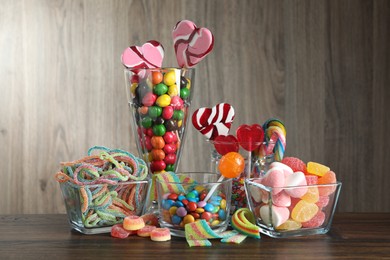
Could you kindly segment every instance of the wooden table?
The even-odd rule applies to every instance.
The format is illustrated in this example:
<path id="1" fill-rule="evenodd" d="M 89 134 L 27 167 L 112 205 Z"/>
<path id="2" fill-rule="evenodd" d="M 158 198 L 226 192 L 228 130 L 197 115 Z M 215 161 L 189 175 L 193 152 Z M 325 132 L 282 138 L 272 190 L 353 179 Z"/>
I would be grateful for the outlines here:
<path id="1" fill-rule="evenodd" d="M 274 239 L 263 235 L 260 241 L 248 238 L 241 244 L 228 244 L 222 243 L 218 240 L 211 240 L 213 245 L 209 247 L 189 247 L 184 238 L 175 238 L 167 242 L 154 242 L 148 239 L 135 236 L 124 239 L 114 239 L 109 234 L 89 235 L 84 235 L 74 231 L 70 231 L 65 215 L 6 215 L 0 216 L 0 259 L 91 259 L 95 258 L 114 259 L 118 258 L 135 259 L 145 258 L 166 259 L 180 259 L 184 257 L 190 257 L 195 260 L 205 258 L 214 259 L 219 258 L 234 259 L 239 258 L 243 260 L 252 257 L 259 259 L 265 258 L 274 259 L 360 259 L 390 259 L 390 213 L 342 213 L 335 216 L 331 230 L 325 235 L 283 239 Z"/>

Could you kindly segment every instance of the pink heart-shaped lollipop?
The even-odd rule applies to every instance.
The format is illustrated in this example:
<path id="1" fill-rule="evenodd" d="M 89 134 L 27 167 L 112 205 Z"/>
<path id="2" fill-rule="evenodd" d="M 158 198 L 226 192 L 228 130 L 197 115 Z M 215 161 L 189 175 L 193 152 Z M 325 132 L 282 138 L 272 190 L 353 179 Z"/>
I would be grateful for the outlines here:
<path id="1" fill-rule="evenodd" d="M 210 140 L 214 140 L 217 136 L 222 135 L 228 135 L 229 131 L 235 115 L 234 108 L 229 104 L 225 103 L 221 103 L 211 108 L 200 108 L 195 111 L 192 116 L 192 122 L 193 126 Z"/>
<path id="2" fill-rule="evenodd" d="M 142 45 L 141 47 L 137 46 L 131 46 L 125 49 L 121 57 L 122 63 L 125 67 L 130 68 L 136 69 L 147 68 L 158 68 L 162 66 L 163 59 L 164 55 L 164 49 L 162 45 L 157 41 L 151 40 Z"/>
<path id="3" fill-rule="evenodd" d="M 240 144 L 245 150 L 249 151 L 253 151 L 260 146 L 263 141 L 264 137 L 264 133 L 263 129 L 260 125 L 256 124 L 254 124 L 251 126 L 244 124 L 239 127 L 236 132 L 237 134 L 237 138 Z"/>
<path id="4" fill-rule="evenodd" d="M 192 68 L 204 58 L 207 54 L 211 52 L 214 44 L 214 38 L 211 32 L 206 28 L 199 28 L 191 21 L 186 20 L 182 20 L 177 23 L 172 33 L 177 61 L 180 68 L 181 67 Z"/>
<path id="5" fill-rule="evenodd" d="M 213 143 L 216 150 L 220 155 L 224 155 L 230 152 L 238 152 L 239 150 L 239 145 L 237 139 L 236 140 L 235 136 L 231 135 L 223 136 L 225 135 L 219 135 L 214 139 Z"/>

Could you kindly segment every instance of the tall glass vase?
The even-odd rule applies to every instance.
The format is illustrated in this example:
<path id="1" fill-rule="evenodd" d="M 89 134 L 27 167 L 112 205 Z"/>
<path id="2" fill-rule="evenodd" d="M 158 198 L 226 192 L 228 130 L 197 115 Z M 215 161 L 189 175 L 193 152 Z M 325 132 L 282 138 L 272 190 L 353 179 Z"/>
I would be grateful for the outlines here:
<path id="1" fill-rule="evenodd" d="M 182 68 L 155 68 L 153 69 L 125 69 L 125 77 L 128 101 L 132 116 L 132 129 L 135 136 L 136 144 L 139 155 L 148 165 L 150 173 L 150 178 L 152 182 L 148 200 L 153 203 L 147 203 L 147 207 L 152 208 L 157 199 L 157 194 L 155 186 L 155 175 L 163 171 L 176 171 L 180 160 L 184 143 L 189 116 L 189 110 L 193 94 L 195 70 Z"/>

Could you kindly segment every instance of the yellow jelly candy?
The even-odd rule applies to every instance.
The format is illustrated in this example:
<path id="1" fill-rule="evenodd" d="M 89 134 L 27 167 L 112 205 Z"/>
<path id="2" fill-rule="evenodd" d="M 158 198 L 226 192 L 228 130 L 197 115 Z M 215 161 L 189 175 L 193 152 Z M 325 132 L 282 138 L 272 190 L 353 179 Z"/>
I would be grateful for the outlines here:
<path id="1" fill-rule="evenodd" d="M 296 221 L 292 219 L 288 219 L 287 221 L 275 228 L 278 230 L 296 230 L 301 228 L 302 226 L 302 224 L 301 223 Z"/>
<path id="2" fill-rule="evenodd" d="M 330 168 L 326 166 L 319 163 L 313 162 L 308 162 L 307 167 L 307 171 L 309 174 L 313 174 L 321 177 L 330 170 Z"/>
<path id="3" fill-rule="evenodd" d="M 303 200 L 310 203 L 314 203 L 318 202 L 319 198 L 319 192 L 318 187 L 309 187 L 306 193 L 300 198 Z"/>
<path id="4" fill-rule="evenodd" d="M 317 213 L 319 209 L 317 205 L 313 203 L 306 202 L 305 200 L 300 200 L 295 206 L 292 211 L 291 214 L 291 218 L 296 221 L 301 222 L 306 222 L 313 218 Z"/>

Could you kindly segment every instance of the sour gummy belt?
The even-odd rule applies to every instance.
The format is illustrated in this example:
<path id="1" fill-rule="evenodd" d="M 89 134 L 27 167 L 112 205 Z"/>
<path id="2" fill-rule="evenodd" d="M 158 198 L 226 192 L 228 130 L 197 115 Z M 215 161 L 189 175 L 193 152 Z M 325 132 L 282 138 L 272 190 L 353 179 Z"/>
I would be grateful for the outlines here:
<path id="1" fill-rule="evenodd" d="M 81 220 L 83 225 L 88 228 L 100 227 L 113 225 L 122 222 L 125 217 L 129 215 L 137 215 L 141 213 L 144 198 L 141 194 L 145 194 L 146 188 L 146 182 L 141 182 L 147 178 L 148 170 L 144 161 L 125 151 L 118 149 L 111 149 L 104 147 L 95 146 L 88 150 L 88 156 L 75 161 L 61 163 L 62 170 L 55 174 L 55 178 L 61 185 L 68 213 L 71 212 L 71 220 L 77 219 L 77 212 L 81 212 Z"/>

